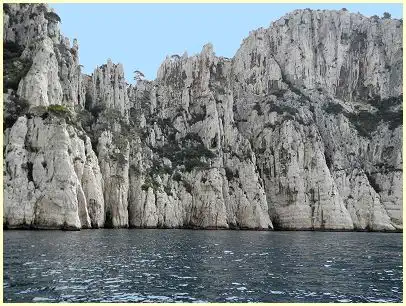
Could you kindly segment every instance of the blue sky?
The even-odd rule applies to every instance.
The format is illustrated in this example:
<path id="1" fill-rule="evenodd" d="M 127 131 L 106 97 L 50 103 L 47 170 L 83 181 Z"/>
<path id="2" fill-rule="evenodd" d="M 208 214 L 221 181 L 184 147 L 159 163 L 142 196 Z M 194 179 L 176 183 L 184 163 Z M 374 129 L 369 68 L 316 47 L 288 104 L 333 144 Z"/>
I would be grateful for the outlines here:
<path id="1" fill-rule="evenodd" d="M 148 79 L 155 79 L 158 68 L 167 55 L 182 54 L 187 51 L 189 56 L 200 52 L 205 43 L 212 42 L 216 55 L 230 57 L 234 55 L 244 38 L 248 36 L 249 32 L 260 27 L 269 27 L 270 23 L 278 19 L 288 12 L 300 8 L 323 9 L 340 9 L 345 7 L 352 12 L 359 12 L 367 16 L 377 15 L 382 16 L 385 11 L 389 12 L 393 18 L 402 18 L 402 4 L 245 4 L 67 4 L 50 4 L 62 19 L 61 32 L 72 40 L 78 38 L 80 61 L 84 68 L 84 73 L 91 74 L 96 67 L 105 63 L 109 57 L 114 63 L 123 63 L 127 81 L 133 84 L 133 70 L 141 70 Z"/>

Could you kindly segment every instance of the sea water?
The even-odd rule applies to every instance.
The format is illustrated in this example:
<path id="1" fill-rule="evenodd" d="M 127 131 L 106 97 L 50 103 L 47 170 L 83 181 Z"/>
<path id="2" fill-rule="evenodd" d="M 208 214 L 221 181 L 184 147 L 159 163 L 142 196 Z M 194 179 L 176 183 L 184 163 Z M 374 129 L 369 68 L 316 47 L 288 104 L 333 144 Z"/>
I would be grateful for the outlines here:
<path id="1" fill-rule="evenodd" d="M 4 302 L 192 302 L 401 302 L 403 297 L 402 284 L 402 233 L 337 232 L 209 231 L 202 230 L 124 229 L 116 230 L 101 229 L 76 232 L 52 231 L 4 231 Z"/>

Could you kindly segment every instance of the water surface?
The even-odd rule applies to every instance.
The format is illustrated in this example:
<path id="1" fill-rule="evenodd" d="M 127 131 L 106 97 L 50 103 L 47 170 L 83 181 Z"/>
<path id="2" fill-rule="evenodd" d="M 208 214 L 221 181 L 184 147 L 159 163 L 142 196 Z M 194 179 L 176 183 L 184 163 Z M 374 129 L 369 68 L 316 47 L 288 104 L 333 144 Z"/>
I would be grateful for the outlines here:
<path id="1" fill-rule="evenodd" d="M 315 232 L 202 231 L 184 230 L 107 230 L 101 229 L 76 232 L 50 231 L 4 231 L 4 302 L 86 302 L 258 302 L 401 302 L 403 297 L 402 286 L 402 233 Z"/>

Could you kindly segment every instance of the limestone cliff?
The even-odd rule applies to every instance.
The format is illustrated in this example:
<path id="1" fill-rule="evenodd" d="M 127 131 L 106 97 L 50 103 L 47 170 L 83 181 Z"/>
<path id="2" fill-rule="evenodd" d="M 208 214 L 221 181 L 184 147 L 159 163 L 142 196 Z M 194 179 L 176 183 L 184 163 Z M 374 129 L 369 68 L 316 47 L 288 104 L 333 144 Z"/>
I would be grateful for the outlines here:
<path id="1" fill-rule="evenodd" d="M 9 4 L 4 6 L 4 219 L 6 228 L 64 228 L 71 229 L 109 227 L 164 227 L 271 229 L 389 230 L 402 230 L 402 20 L 369 18 L 343 10 L 339 11 L 296 10 L 273 23 L 269 28 L 251 32 L 232 59 L 217 57 L 211 44 L 205 45 L 200 55 L 169 56 L 162 64 L 154 81 L 140 80 L 133 86 L 125 82 L 123 67 L 110 61 L 96 69 L 90 77 L 80 72 L 78 43 L 74 40 L 73 45 L 59 33 L 59 16 L 45 4 Z"/>

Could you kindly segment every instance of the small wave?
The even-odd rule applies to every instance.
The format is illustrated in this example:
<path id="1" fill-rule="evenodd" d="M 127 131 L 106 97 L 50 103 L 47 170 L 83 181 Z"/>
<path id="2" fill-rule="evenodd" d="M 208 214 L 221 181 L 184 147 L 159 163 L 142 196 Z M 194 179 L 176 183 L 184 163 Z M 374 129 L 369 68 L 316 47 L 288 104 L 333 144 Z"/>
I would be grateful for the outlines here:
<path id="1" fill-rule="evenodd" d="M 197 279 L 197 277 L 187 276 L 181 276 L 172 274 L 172 275 L 169 276 L 172 277 L 179 279 Z"/>
<path id="2" fill-rule="evenodd" d="M 391 302 L 391 299 L 386 299 L 378 298 L 368 297 L 368 301 L 370 302 L 381 303 L 387 302 Z"/>
<path id="3" fill-rule="evenodd" d="M 238 297 L 236 296 L 230 296 L 232 297 L 227 297 L 226 300 L 231 301 L 239 300 L 238 299 Z"/>
<path id="4" fill-rule="evenodd" d="M 286 294 L 282 291 L 274 290 L 270 290 L 270 293 L 273 294 L 279 295 Z"/>
<path id="5" fill-rule="evenodd" d="M 27 262 L 23 264 L 23 266 L 30 265 L 34 264 L 36 262 Z"/>
<path id="6" fill-rule="evenodd" d="M 148 277 L 152 277 L 159 276 L 157 277 L 161 276 L 157 273 L 142 273 L 143 275 Z"/>
<path id="7" fill-rule="evenodd" d="M 171 298 L 166 296 L 160 296 L 152 295 L 148 295 L 147 298 L 148 299 L 163 301 L 171 300 Z"/>
<path id="8" fill-rule="evenodd" d="M 35 297 L 31 300 L 34 302 L 42 302 L 55 301 L 55 299 L 43 297 Z"/>
<path id="9" fill-rule="evenodd" d="M 338 299 L 337 302 L 345 303 L 349 303 L 353 301 L 350 299 Z"/>
<path id="10" fill-rule="evenodd" d="M 64 299 L 71 299 L 77 297 L 74 295 L 66 295 L 62 294 L 61 297 Z"/>

